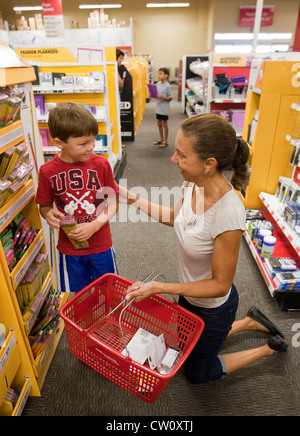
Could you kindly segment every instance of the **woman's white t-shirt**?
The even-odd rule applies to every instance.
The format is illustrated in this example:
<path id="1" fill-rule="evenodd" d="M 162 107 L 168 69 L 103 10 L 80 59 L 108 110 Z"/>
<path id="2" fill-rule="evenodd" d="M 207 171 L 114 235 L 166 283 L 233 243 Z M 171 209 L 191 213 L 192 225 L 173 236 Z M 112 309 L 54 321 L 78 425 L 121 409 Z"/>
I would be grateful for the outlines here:
<path id="1" fill-rule="evenodd" d="M 246 218 L 245 209 L 239 197 L 233 188 L 228 192 L 209 209 L 200 215 L 194 213 L 192 209 L 192 199 L 193 191 L 195 187 L 194 183 L 186 182 L 182 185 L 183 199 L 183 203 L 179 213 L 175 220 L 174 226 L 178 243 L 179 267 L 179 281 L 185 283 L 210 279 L 212 278 L 212 258 L 215 238 L 222 233 L 239 229 L 245 232 L 246 222 Z M 229 297 L 231 289 L 229 289 L 228 293 L 225 297 L 217 298 L 197 298 L 185 297 L 189 303 L 198 306 L 205 308 L 213 308 L 218 307 L 225 303 Z"/>

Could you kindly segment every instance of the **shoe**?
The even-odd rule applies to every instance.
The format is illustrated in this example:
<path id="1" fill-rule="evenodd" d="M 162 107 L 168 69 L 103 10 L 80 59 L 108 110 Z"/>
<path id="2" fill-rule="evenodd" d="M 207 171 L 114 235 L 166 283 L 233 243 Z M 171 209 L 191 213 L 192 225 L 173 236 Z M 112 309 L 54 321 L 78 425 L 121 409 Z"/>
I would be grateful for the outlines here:
<path id="1" fill-rule="evenodd" d="M 163 143 L 160 141 L 157 141 L 153 142 L 153 145 L 160 145 Z"/>
<path id="2" fill-rule="evenodd" d="M 168 143 L 164 142 L 158 147 L 160 148 L 164 148 L 168 146 Z"/>
<path id="3" fill-rule="evenodd" d="M 268 342 L 269 349 L 270 348 L 278 352 L 286 352 L 288 348 L 288 346 L 282 338 L 278 335 L 274 336 L 271 336 L 271 337 Z"/>
<path id="4" fill-rule="evenodd" d="M 248 311 L 248 312 L 247 316 L 256 321 L 262 325 L 269 330 L 270 334 L 275 336 L 278 335 L 282 338 L 284 339 L 284 336 L 274 324 L 258 309 L 254 306 Z"/>

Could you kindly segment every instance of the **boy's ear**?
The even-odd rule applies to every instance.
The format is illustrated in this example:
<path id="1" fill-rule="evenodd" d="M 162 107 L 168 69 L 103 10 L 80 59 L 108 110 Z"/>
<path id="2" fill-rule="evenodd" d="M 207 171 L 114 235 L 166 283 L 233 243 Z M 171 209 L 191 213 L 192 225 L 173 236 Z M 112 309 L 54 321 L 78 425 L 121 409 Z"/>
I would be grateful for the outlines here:
<path id="1" fill-rule="evenodd" d="M 64 142 L 58 138 L 53 138 L 53 146 L 55 146 L 59 148 L 59 149 L 63 149 L 64 145 Z"/>

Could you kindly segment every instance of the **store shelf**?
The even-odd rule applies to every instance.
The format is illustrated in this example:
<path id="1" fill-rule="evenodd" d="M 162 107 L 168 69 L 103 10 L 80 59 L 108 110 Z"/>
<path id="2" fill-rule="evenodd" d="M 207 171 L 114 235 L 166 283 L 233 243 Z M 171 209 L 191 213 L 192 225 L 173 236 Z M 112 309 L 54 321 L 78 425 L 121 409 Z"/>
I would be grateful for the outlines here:
<path id="1" fill-rule="evenodd" d="M 18 121 L 8 126 L 4 127 L 0 129 L 0 153 L 4 152 L 9 148 L 23 141 L 24 141 L 22 122 Z"/>
<path id="2" fill-rule="evenodd" d="M 0 210 L 0 233 L 4 231 L 20 212 L 28 222 L 21 221 L 37 232 L 35 237 L 29 246 L 23 246 L 24 253 L 11 270 L 9 269 L 2 244 L 0 246 L 0 279 L 1 283 L 0 302 L 0 322 L 13 331 L 13 335 L 9 333 L 7 339 L 7 344 L 0 352 L 0 416 L 20 416 L 29 395 L 40 396 L 43 383 L 63 330 L 63 324 L 61 321 L 53 334 L 47 337 L 51 340 L 39 355 L 38 353 L 39 347 L 34 354 L 31 344 L 37 341 L 29 336 L 36 322 L 40 322 L 41 309 L 48 295 L 53 289 L 53 281 L 50 267 L 49 256 L 42 256 L 41 265 L 33 270 L 31 294 L 25 289 L 18 288 L 19 295 L 16 290 L 27 272 L 33 264 L 38 254 L 47 252 L 46 242 L 38 207 L 35 201 L 35 191 L 38 174 L 31 173 L 29 180 L 10 200 L 6 202 Z M 29 77 L 35 81 L 35 75 L 32 67 L 26 67 L 30 75 L 22 74 L 23 68 L 7 69 L 2 77 L 8 78 L 6 85 L 21 83 L 28 104 L 23 106 L 21 115 L 22 120 L 0 130 L 0 155 L 20 142 L 28 141 L 28 150 L 30 158 L 36 164 L 36 168 L 44 162 L 44 158 L 40 144 L 39 137 L 34 137 L 37 130 L 36 115 L 32 104 L 33 96 L 31 83 L 26 83 L 22 81 Z M 21 393 L 16 404 L 10 401 L 3 401 L 9 387 Z M 30 307 L 26 306 L 27 314 L 23 320 L 22 310 L 28 302 L 29 295 L 36 295 Z M 16 69 L 21 76 L 14 82 Z M 33 130 L 28 129 L 29 125 Z M 43 162 L 39 162 L 42 157 Z"/>
<path id="3" fill-rule="evenodd" d="M 11 198 L 0 210 L 0 234 L 4 229 L 12 220 L 24 207 L 34 196 L 34 190 L 33 181 L 29 180 L 14 197 Z"/>
<path id="4" fill-rule="evenodd" d="M 50 273 L 49 273 L 45 280 L 42 288 L 36 297 L 31 306 L 29 310 L 30 316 L 25 322 L 24 320 L 24 328 L 27 335 L 29 335 L 30 331 L 32 328 L 37 318 L 39 312 L 51 288 L 52 284 L 51 277 Z"/>
<path id="5" fill-rule="evenodd" d="M 275 196 L 266 193 L 262 193 L 258 196 L 262 201 L 285 236 L 295 251 L 298 256 L 300 255 L 300 235 L 296 233 L 290 225 L 282 218 L 282 214 L 285 206 L 281 203 L 279 203 Z"/>
<path id="6" fill-rule="evenodd" d="M 10 331 L 7 336 L 6 340 L 3 346 L 0 351 L 0 406 L 3 401 L 5 397 L 7 391 L 14 379 L 21 363 L 21 358 L 18 345 L 17 346 L 16 338 L 13 331 Z"/>
<path id="7" fill-rule="evenodd" d="M 246 241 L 265 282 L 271 296 L 277 299 L 282 310 L 293 310 L 300 311 L 300 291 L 296 290 L 278 290 L 274 281 L 271 277 L 265 265 L 265 260 L 261 258 L 260 254 L 259 254 L 255 245 L 249 236 L 247 230 L 244 235 Z M 265 200 L 269 207 L 269 210 L 260 210 L 264 213 L 265 219 L 271 221 L 273 228 L 273 234 L 276 238 L 276 242 L 274 252 L 274 257 L 286 257 L 294 259 L 299 266 L 299 256 L 297 252 L 290 242 L 291 238 L 286 236 L 282 229 L 282 220 L 278 217 L 277 213 L 274 209 L 273 205 L 270 205 L 269 198 Z M 265 193 L 262 193 L 262 198 L 264 198 Z M 291 236 L 291 233 L 287 234 Z"/>
<path id="8" fill-rule="evenodd" d="M 32 386 L 29 377 L 25 377 L 24 385 L 23 386 L 18 400 L 15 406 L 10 402 L 6 401 L 3 402 L 0 406 L 0 416 L 21 416 L 26 403 L 30 394 Z"/>
<path id="9" fill-rule="evenodd" d="M 117 84 L 115 75 L 116 67 L 115 63 L 105 62 L 93 65 L 86 65 L 62 63 L 50 65 L 41 61 L 39 64 L 39 73 L 62 73 L 69 77 L 86 76 L 92 72 L 103 74 L 104 80 L 104 86 L 98 87 L 86 87 L 82 88 L 74 87 L 68 87 L 60 88 L 52 86 L 47 87 L 43 86 L 33 86 L 34 95 L 43 95 L 43 102 L 41 105 L 65 103 L 70 101 L 76 103 L 89 106 L 95 109 L 94 117 L 98 123 L 99 129 L 99 135 L 107 135 L 107 148 L 101 151 L 109 161 L 112 167 L 115 165 L 112 155 L 113 152 L 120 158 L 122 151 L 121 152 L 120 130 L 118 120 L 117 98 L 118 94 Z M 40 135 L 43 137 L 43 152 L 45 156 L 58 154 L 60 150 L 53 147 L 50 137 Z M 48 115 L 46 109 L 46 114 L 38 116 L 38 125 L 40 129 L 48 129 Z"/>
<path id="10" fill-rule="evenodd" d="M 257 251 L 256 247 L 250 237 L 247 231 L 245 231 L 244 236 L 247 243 L 251 251 L 253 257 L 263 277 L 269 291 L 272 297 L 274 296 L 274 293 L 276 289 L 276 286 L 274 282 L 269 275 L 268 272 L 265 267 L 264 262 L 261 258 L 260 254 Z"/>
<path id="11" fill-rule="evenodd" d="M 280 176 L 291 178 L 293 173 L 293 168 L 290 164 L 291 157 L 294 149 L 293 144 L 287 141 L 287 135 L 290 135 L 290 140 L 299 137 L 299 127 L 297 132 L 296 126 L 298 125 L 300 98 L 300 92 L 299 87 L 293 85 L 295 61 L 276 61 L 268 60 L 262 62 L 258 72 L 256 82 L 253 87 L 254 90 L 260 90 L 259 94 L 253 91 L 248 92 L 243 133 L 243 139 L 248 142 L 251 138 L 253 153 L 251 160 L 251 178 L 245 194 L 245 203 L 247 208 L 258 209 L 262 207 L 260 192 L 275 193 Z M 256 129 L 254 134 L 252 128 L 254 123 Z"/>

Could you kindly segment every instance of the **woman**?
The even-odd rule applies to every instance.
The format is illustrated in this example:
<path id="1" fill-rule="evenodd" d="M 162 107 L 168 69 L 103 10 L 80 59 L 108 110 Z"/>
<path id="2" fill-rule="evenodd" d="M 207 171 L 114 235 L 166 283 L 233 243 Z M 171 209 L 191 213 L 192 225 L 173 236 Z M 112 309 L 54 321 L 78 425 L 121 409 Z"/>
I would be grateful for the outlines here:
<path id="1" fill-rule="evenodd" d="M 279 351 L 286 351 L 287 347 L 278 329 L 257 308 L 252 308 L 244 320 L 234 322 L 238 304 L 238 294 L 233 282 L 237 264 L 241 239 L 245 226 L 245 210 L 235 190 L 247 184 L 249 176 L 247 164 L 249 153 L 248 146 L 245 141 L 236 139 L 235 129 L 223 118 L 215 114 L 202 114 L 183 121 L 176 138 L 175 153 L 170 160 L 178 166 L 184 180 L 181 198 L 174 210 L 167 210 L 163 207 L 151 203 L 125 190 L 121 190 L 121 195 L 127 197 L 127 201 L 164 224 L 174 226 L 178 243 L 180 283 L 135 283 L 127 290 L 127 300 L 134 298 L 138 302 L 154 294 L 165 293 L 179 295 L 179 303 L 185 308 L 201 317 L 205 323 L 205 329 L 198 343 L 187 360 L 186 367 L 186 376 L 192 383 L 202 383 L 221 378 L 264 357 Z M 217 355 L 228 336 L 244 330 L 263 330 L 272 334 L 267 344 L 263 347 L 222 356 Z M 231 185 L 222 173 L 227 170 L 233 170 Z"/>

